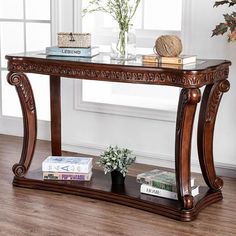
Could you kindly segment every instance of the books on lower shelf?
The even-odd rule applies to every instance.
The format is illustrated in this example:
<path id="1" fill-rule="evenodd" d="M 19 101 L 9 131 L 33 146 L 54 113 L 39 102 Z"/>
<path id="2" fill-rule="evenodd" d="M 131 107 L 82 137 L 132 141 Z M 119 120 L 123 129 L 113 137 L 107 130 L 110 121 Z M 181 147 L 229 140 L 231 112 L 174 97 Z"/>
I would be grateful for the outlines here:
<path id="1" fill-rule="evenodd" d="M 58 156 L 48 156 L 42 163 L 43 178 L 45 179 L 56 180 L 75 180 L 88 181 L 91 179 L 92 173 L 92 159 L 94 158 L 84 157 L 76 157 L 70 156 L 72 157 Z"/>
<path id="2" fill-rule="evenodd" d="M 151 54 L 149 55 L 143 55 L 142 57 L 142 61 L 145 62 L 150 62 L 164 64 L 175 64 L 182 65 L 191 63 L 195 63 L 196 61 L 196 55 L 180 55 L 177 57 L 161 57 L 155 54 Z"/>
<path id="3" fill-rule="evenodd" d="M 43 179 L 54 180 L 73 180 L 84 181 L 88 181 L 90 180 L 92 175 L 92 171 L 91 171 L 88 173 L 79 173 L 61 172 L 45 172 L 44 170 L 43 175 Z"/>
<path id="4" fill-rule="evenodd" d="M 50 47 L 46 47 L 46 54 L 50 56 L 63 56 L 86 57 L 90 58 L 95 56 L 99 54 L 99 47 L 97 46 L 95 46 L 87 48 L 66 48 L 54 46 Z"/>
<path id="5" fill-rule="evenodd" d="M 141 183 L 140 192 L 143 193 L 156 196 L 172 199 L 176 200 L 178 199 L 176 185 L 176 179 L 175 174 L 174 172 L 159 170 L 160 169 L 155 169 L 150 171 L 149 171 L 139 174 L 138 174 L 136 178 L 137 182 Z M 191 178 L 190 182 L 192 191 L 192 196 L 195 196 L 199 194 L 199 186 L 195 186 L 195 179 Z"/>
<path id="6" fill-rule="evenodd" d="M 79 173 L 77 172 L 83 173 L 87 173 L 91 170 L 92 166 L 92 158 L 82 157 L 73 157 L 53 156 L 49 156 L 43 161 L 42 166 L 42 171 L 61 172 L 70 172 Z"/>
<path id="7" fill-rule="evenodd" d="M 178 200 L 178 197 L 176 192 L 169 191 L 164 189 L 157 188 L 146 184 L 142 184 L 140 188 L 140 192 L 143 193 L 160 197 L 169 198 L 169 199 Z M 199 186 L 194 186 L 191 191 L 191 193 L 193 197 L 199 194 Z"/>
<path id="8" fill-rule="evenodd" d="M 164 189 L 170 191 L 176 192 L 176 180 L 175 173 L 173 172 L 160 170 L 158 169 L 153 169 L 155 170 L 148 171 L 137 175 L 136 179 L 138 180 L 136 181 L 142 184 L 146 184 L 157 188 Z M 195 186 L 194 185 L 195 179 L 193 178 L 191 178 L 191 187 Z"/>

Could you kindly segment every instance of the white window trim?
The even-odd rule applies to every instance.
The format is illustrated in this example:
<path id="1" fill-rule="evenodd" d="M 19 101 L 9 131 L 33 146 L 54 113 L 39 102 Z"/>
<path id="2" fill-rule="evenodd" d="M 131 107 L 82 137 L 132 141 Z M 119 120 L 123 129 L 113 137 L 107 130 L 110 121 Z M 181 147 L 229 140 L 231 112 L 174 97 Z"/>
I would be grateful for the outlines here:
<path id="1" fill-rule="evenodd" d="M 3 134 L 11 135 L 22 136 L 22 127 L 23 129 L 22 122 L 22 117 L 15 117 L 4 115 L 2 113 L 2 102 L 0 98 L 0 133 Z M 28 20 L 31 22 L 52 22 L 51 27 L 51 44 L 56 43 L 56 38 L 59 26 L 59 4 L 57 0 L 52 0 L 51 3 L 51 20 Z M 38 126 L 39 126 L 37 138 L 47 140 L 51 139 L 50 138 L 50 121 L 38 120 Z M 3 67 L 2 68 L 0 63 L 1 70 L 3 71 L 7 71 L 7 68 Z M 1 79 L 0 82 L 0 88 L 1 88 L 2 84 Z M 14 20 L 12 21 L 17 22 L 18 20 Z M 24 49 L 26 48 L 24 45 Z M 0 89 L 0 93 L 1 93 L 1 89 Z"/>
<path id="2" fill-rule="evenodd" d="M 82 81 L 77 79 L 74 83 L 74 109 L 79 111 L 83 111 L 99 113 L 114 115 L 126 116 L 139 118 L 152 119 L 169 122 L 176 122 L 176 110 L 166 109 L 168 110 L 160 109 L 156 109 L 142 108 L 120 105 L 116 105 L 104 103 L 87 102 L 82 100 Z M 189 14 L 191 7 L 191 0 L 183 0 L 182 26 L 181 35 L 183 45 L 185 45 L 185 53 L 188 53 L 189 49 L 188 35 L 191 30 L 188 26 L 191 18 Z M 78 24 L 78 19 L 79 15 L 76 11 L 74 14 L 78 18 L 74 18 L 75 22 L 75 30 L 80 30 L 82 26 Z M 74 0 L 75 7 L 79 12 L 81 9 L 81 1 Z M 146 34 L 142 34 L 147 41 L 151 39 L 146 38 Z M 164 34 L 166 32 L 160 31 L 160 34 Z"/>
<path id="3" fill-rule="evenodd" d="M 160 109 L 142 108 L 123 105 L 116 105 L 104 103 L 100 103 L 83 101 L 82 96 L 83 91 L 82 90 L 82 80 L 78 80 L 74 81 L 74 109 L 79 111 L 83 111 L 99 113 L 114 115 L 127 116 L 131 117 L 160 120 L 160 121 L 175 122 L 176 118 L 176 110 L 164 110 Z"/>

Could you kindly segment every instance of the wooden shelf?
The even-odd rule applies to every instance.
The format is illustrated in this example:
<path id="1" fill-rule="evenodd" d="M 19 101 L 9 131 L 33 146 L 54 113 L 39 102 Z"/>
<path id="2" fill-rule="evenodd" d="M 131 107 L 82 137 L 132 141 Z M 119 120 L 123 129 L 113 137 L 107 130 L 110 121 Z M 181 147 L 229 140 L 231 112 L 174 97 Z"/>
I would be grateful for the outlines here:
<path id="1" fill-rule="evenodd" d="M 166 216 L 175 219 L 183 221 L 190 221 L 195 219 L 200 210 L 208 205 L 209 205 L 222 199 L 221 191 L 212 192 L 206 187 L 200 187 L 200 194 L 194 198 L 194 207 L 188 210 L 182 209 L 180 201 L 172 200 L 140 193 L 140 184 L 136 182 L 136 177 L 126 176 L 126 178 L 124 187 L 116 186 L 111 186 L 111 179 L 109 174 L 105 175 L 103 171 L 97 170 L 93 170 L 93 176 L 91 181 L 80 182 L 78 181 L 66 181 L 44 180 L 42 178 L 42 173 L 40 169 L 35 171 L 29 171 L 25 177 L 14 177 L 13 184 L 14 186 L 53 191 L 78 195 L 112 202 L 144 210 Z"/>

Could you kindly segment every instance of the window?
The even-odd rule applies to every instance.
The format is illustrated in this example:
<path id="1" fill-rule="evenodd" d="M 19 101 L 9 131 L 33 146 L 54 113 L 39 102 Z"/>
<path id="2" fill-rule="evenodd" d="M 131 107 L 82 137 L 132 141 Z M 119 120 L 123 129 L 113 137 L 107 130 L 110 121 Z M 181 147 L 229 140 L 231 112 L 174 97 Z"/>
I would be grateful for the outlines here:
<path id="1" fill-rule="evenodd" d="M 78 94 L 80 102 L 78 109 L 82 106 L 86 107 L 86 104 L 91 103 L 95 103 L 99 106 L 103 106 L 105 104 L 109 104 L 152 109 L 167 110 L 176 112 L 177 103 L 179 94 L 179 90 L 178 88 L 163 86 L 155 86 L 128 84 L 103 82 L 89 81 L 84 80 L 80 86 L 82 86 L 82 95 Z M 136 29 L 137 45 L 137 53 L 153 53 L 152 49 L 156 38 L 160 35 L 165 34 L 174 34 L 181 37 L 182 29 L 182 10 L 187 1 L 183 0 L 168 1 L 162 0 L 142 0 L 134 20 L 134 26 Z M 113 20 L 110 16 L 100 12 L 96 12 L 86 16 L 82 20 L 82 30 L 85 32 L 92 32 L 92 38 L 93 44 L 102 45 L 101 50 L 109 50 L 109 45 L 111 41 L 112 29 L 113 25 Z M 86 1 L 82 1 L 82 7 L 86 7 Z"/>
<path id="2" fill-rule="evenodd" d="M 41 50 L 47 46 L 51 45 L 51 1 L 49 0 L 7 0 L 0 0 L 0 51 L 1 55 L 0 62 L 1 92 L 2 106 L 1 104 L 2 111 L 2 115 L 7 116 L 19 117 L 22 116 L 20 107 L 17 95 L 13 86 L 10 86 L 5 79 L 7 74 L 5 55 L 8 54 L 20 52 Z M 35 98 L 37 105 L 37 110 L 38 118 L 42 120 L 49 120 L 50 115 L 49 110 L 49 105 L 48 101 L 49 97 L 49 84 L 47 76 L 30 74 L 29 77 L 33 88 L 38 87 L 34 90 L 35 94 Z"/>
<path id="3" fill-rule="evenodd" d="M 132 22 L 136 29 L 137 39 L 143 39 L 145 35 L 150 37 L 154 34 L 163 33 L 174 33 L 180 35 L 181 28 L 182 24 L 182 9 L 183 7 L 182 2 L 185 0 L 177 0 L 169 2 L 164 0 L 142 0 Z M 102 43 L 107 43 L 106 37 L 111 36 L 111 31 L 114 25 L 114 19 L 108 14 L 103 13 L 99 12 L 95 12 L 87 15 L 82 19 L 82 30 L 88 32 L 92 32 L 94 37 L 93 38 L 95 43 L 99 41 L 99 45 Z M 153 45 L 148 45 L 144 42 L 139 42 L 138 46 L 151 46 Z M 82 0 L 82 8 L 86 8 L 87 2 Z M 143 32 L 145 34 L 143 37 Z"/>

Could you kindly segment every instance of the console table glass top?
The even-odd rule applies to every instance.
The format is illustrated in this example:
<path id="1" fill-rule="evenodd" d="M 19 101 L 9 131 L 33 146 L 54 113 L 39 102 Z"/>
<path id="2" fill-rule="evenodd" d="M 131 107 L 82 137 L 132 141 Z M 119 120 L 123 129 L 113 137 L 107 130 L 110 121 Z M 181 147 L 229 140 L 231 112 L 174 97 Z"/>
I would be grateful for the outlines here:
<path id="1" fill-rule="evenodd" d="M 123 61 L 115 60 L 111 59 L 109 53 L 101 53 L 91 58 L 82 57 L 64 56 L 50 56 L 46 55 L 43 51 L 39 51 L 37 52 L 31 52 L 21 53 L 10 55 L 13 57 L 18 58 L 16 57 L 22 58 L 20 57 L 35 59 L 42 59 L 62 61 L 78 62 L 89 63 L 104 64 L 121 65 L 143 67 L 143 66 L 147 67 L 177 69 L 184 70 L 188 71 L 191 70 L 200 70 L 205 69 L 208 67 L 218 65 L 220 61 L 221 62 L 226 61 L 224 60 L 205 60 L 199 59 L 198 58 L 197 63 L 193 63 L 182 65 L 171 64 L 149 63 L 143 63 L 142 60 L 142 56 L 137 54 L 136 59 L 132 60 Z"/>
<path id="2" fill-rule="evenodd" d="M 180 65 L 149 63 L 143 63 L 140 55 L 135 60 L 129 61 L 123 61 L 111 60 L 111 59 L 108 53 L 102 53 L 92 58 L 67 57 L 57 56 L 48 56 L 41 52 L 29 52 L 6 56 L 9 61 L 8 69 L 11 71 L 15 70 L 20 71 L 44 74 L 56 75 L 66 77 L 97 80 L 134 83 L 154 84 L 167 85 L 190 88 L 203 86 L 214 82 L 228 76 L 228 68 L 231 63 L 225 60 L 197 60 L 197 63 L 193 64 Z M 54 67 L 60 65 L 59 69 Z M 37 60 L 37 66 L 34 64 Z"/>
<path id="3" fill-rule="evenodd" d="M 205 207 L 222 199 L 222 192 L 223 180 L 216 176 L 213 154 L 213 144 L 214 128 L 219 105 L 223 94 L 229 90 L 230 85 L 227 79 L 231 62 L 226 60 L 198 60 L 196 64 L 182 66 L 162 64 L 143 64 L 140 55 L 136 60 L 122 62 L 110 60 L 109 54 L 101 53 L 93 58 L 63 57 L 47 56 L 41 52 L 7 55 L 9 72 L 7 76 L 8 82 L 15 87 L 18 94 L 23 114 L 24 128 L 24 135 L 23 146 L 20 161 L 13 166 L 13 172 L 15 176 L 13 182 L 13 186 L 48 190 L 74 194 L 113 202 L 163 215 L 177 220 L 188 221 L 195 219 L 199 212 Z M 128 176 L 124 187 L 112 186 L 109 176 L 105 176 L 101 171 L 94 170 L 92 181 L 86 182 L 62 181 L 44 181 L 41 170 L 29 170 L 33 157 L 37 136 L 37 123 L 36 108 L 33 91 L 26 73 L 46 74 L 50 76 L 51 131 L 51 143 L 52 155 L 61 155 L 61 77 L 66 78 L 97 80 L 117 82 L 175 86 L 182 88 L 180 94 L 176 122 L 175 149 L 175 166 L 178 201 L 140 194 L 140 184 L 136 183 L 136 178 Z M 201 186 L 199 195 L 194 198 L 191 194 L 191 147 L 193 124 L 196 108 L 200 102 L 200 109 L 198 121 L 197 136 L 198 155 L 203 177 L 207 186 Z M 199 88 L 205 86 L 203 94 Z"/>

